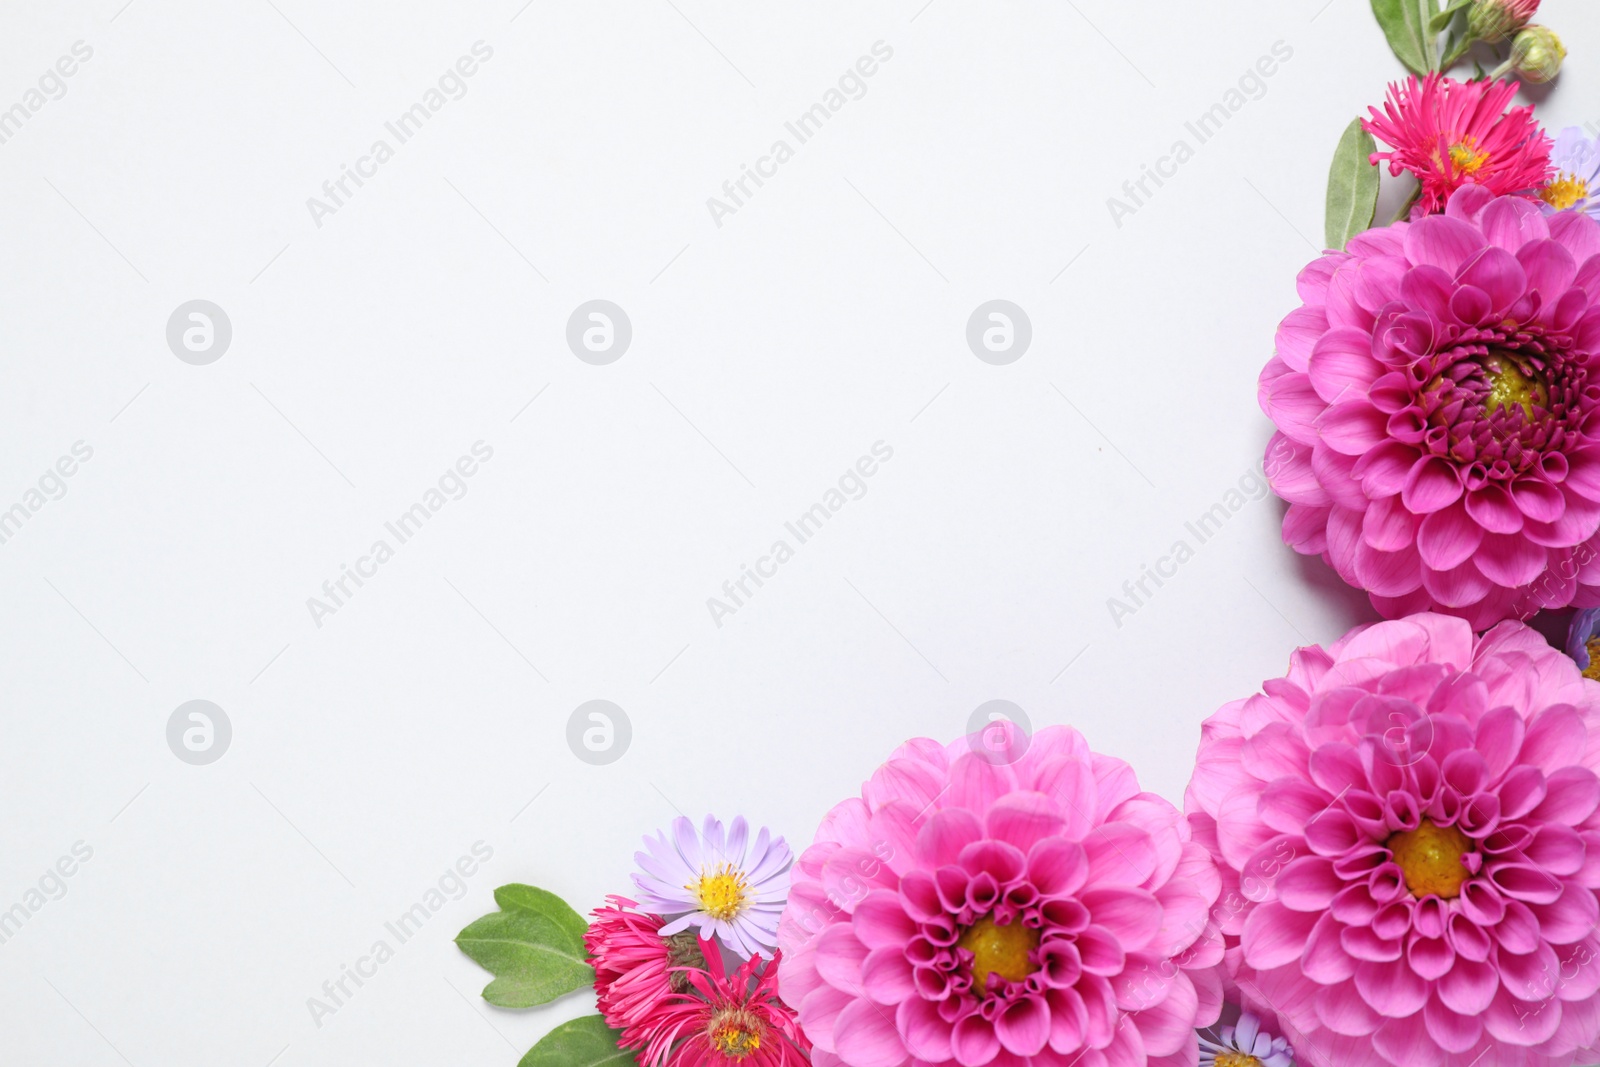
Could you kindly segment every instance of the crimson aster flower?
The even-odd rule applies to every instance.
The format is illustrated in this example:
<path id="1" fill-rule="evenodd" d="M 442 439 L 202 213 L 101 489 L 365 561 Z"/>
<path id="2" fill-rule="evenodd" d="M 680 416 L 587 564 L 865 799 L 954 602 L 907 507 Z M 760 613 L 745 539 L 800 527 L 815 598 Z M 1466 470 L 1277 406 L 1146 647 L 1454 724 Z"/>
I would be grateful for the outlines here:
<path id="1" fill-rule="evenodd" d="M 768 961 L 758 957 L 743 962 L 731 975 L 724 970 L 721 954 L 711 941 L 700 942 L 707 969 L 683 971 L 689 990 L 660 1001 L 619 1043 L 636 1052 L 641 1067 L 808 1067 L 809 1042 L 797 1024 L 794 1011 L 779 998 L 777 988 L 783 963 L 781 952 Z"/>
<path id="2" fill-rule="evenodd" d="M 594 910 L 593 920 L 583 939 L 596 974 L 595 985 L 600 1012 L 613 1029 L 627 1032 L 640 1025 L 664 999 L 689 989 L 685 968 L 705 969 L 706 964 L 697 939 L 691 930 L 663 937 L 661 931 L 666 922 L 660 917 L 639 912 L 635 902 L 612 894 L 607 906 Z"/>
<path id="3" fill-rule="evenodd" d="M 1477 639 L 1463 620 L 1426 613 L 1356 629 L 1326 650 L 1313 645 L 1293 653 L 1287 676 L 1266 683 L 1263 693 L 1227 705 L 1206 721 L 1186 805 L 1196 838 L 1207 842 L 1223 871 L 1226 906 L 1219 909 L 1230 974 L 1248 1008 L 1280 1023 L 1304 1067 L 1563 1067 L 1600 1060 L 1600 904 L 1600 687 L 1527 625 L 1506 621 Z"/>
<path id="4" fill-rule="evenodd" d="M 1283 521 L 1284 540 L 1301 553 L 1320 555 L 1350 584 L 1366 591 L 1380 614 L 1391 618 L 1426 609 L 1461 615 L 1477 629 L 1543 608 L 1600 606 L 1600 308 L 1600 223 L 1577 211 L 1544 218 L 1536 204 L 1469 185 L 1453 195 L 1444 214 L 1358 234 L 1344 252 L 1329 252 L 1301 272 L 1298 289 L 1305 304 L 1285 317 L 1277 334 L 1277 352 L 1260 375 L 1260 403 L 1279 430 L 1267 451 L 1269 483 L 1290 505 Z"/>
<path id="5" fill-rule="evenodd" d="M 778 936 L 785 960 L 779 984 L 784 999 L 797 1007 L 818 1067 L 921 1067 L 952 1062 L 963 1067 L 1136 1067 L 1146 1064 L 1195 1067 L 1198 1051 L 1195 1028 L 1215 1022 L 1221 1006 L 1221 943 L 1208 913 L 1221 888 L 1212 863 L 1172 804 L 1140 790 L 1128 764 L 1092 753 L 1076 730 L 1052 726 L 1035 734 L 1019 759 L 1006 765 L 963 739 L 947 746 L 922 738 L 900 746 L 855 797 L 834 806 L 798 863 Z"/>
<path id="6" fill-rule="evenodd" d="M 1383 112 L 1369 107 L 1370 118 L 1362 120 L 1363 128 L 1391 147 L 1390 151 L 1372 153 L 1371 163 L 1388 160 L 1391 174 L 1411 171 L 1421 183 L 1420 195 L 1410 215 L 1413 220 L 1441 211 L 1450 194 L 1466 184 L 1480 185 L 1496 195 L 1515 194 L 1530 195 L 1549 178 L 1551 143 L 1533 118 L 1532 106 L 1505 110 L 1519 87 L 1515 82 L 1457 82 L 1434 71 L 1420 82 L 1412 75 L 1403 83 L 1391 84 Z"/>

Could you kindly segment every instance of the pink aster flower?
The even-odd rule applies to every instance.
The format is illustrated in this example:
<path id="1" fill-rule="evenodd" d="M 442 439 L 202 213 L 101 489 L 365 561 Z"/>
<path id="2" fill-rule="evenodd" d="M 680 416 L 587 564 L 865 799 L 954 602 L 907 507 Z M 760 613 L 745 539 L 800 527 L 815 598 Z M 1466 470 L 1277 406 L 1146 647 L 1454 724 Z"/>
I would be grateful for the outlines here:
<path id="1" fill-rule="evenodd" d="M 612 894 L 609 905 L 595 910 L 584 941 L 596 974 L 595 985 L 600 1011 L 611 1028 L 627 1032 L 643 1024 L 663 1000 L 690 987 L 684 968 L 705 969 L 706 962 L 693 931 L 665 937 L 660 932 L 665 923 L 661 917 L 640 913 L 634 901 Z"/>
<path id="2" fill-rule="evenodd" d="M 777 990 L 782 964 L 781 952 L 768 961 L 757 957 L 746 961 L 731 974 L 725 972 L 720 954 L 709 940 L 700 944 L 709 968 L 684 972 L 689 991 L 664 999 L 620 1041 L 624 1047 L 637 1051 L 640 1067 L 808 1067 L 809 1042 L 797 1023 L 794 1011 L 779 998 Z"/>
<path id="3" fill-rule="evenodd" d="M 1517 83 L 1480 81 L 1458 82 L 1434 72 L 1420 82 L 1413 76 L 1403 83 L 1391 84 L 1383 113 L 1369 107 L 1370 118 L 1361 120 L 1364 128 L 1393 149 L 1372 154 L 1371 163 L 1388 160 L 1391 174 L 1411 171 L 1421 183 L 1420 196 L 1410 215 L 1413 220 L 1441 211 L 1451 192 L 1467 184 L 1478 184 L 1496 195 L 1515 194 L 1530 195 L 1550 177 L 1550 141 L 1533 118 L 1532 106 L 1505 110 L 1518 88 Z"/>
<path id="4" fill-rule="evenodd" d="M 1018 761 L 1004 765 L 962 739 L 947 746 L 922 738 L 900 746 L 855 797 L 834 806 L 798 863 L 778 936 L 786 958 L 779 986 L 813 1042 L 816 1067 L 915 1067 L 947 1063 L 1011 1067 L 1135 1067 L 1148 1063 L 1194 1067 L 1199 1056 L 1194 1028 L 1216 1021 L 1221 1007 L 1221 942 L 1207 914 L 1221 887 L 1211 862 L 1171 804 L 1140 789 L 1128 764 L 1092 753 L 1076 730 L 1054 726 L 1037 732 Z"/>
<path id="5" fill-rule="evenodd" d="M 1504 622 L 1480 638 L 1460 619 L 1426 613 L 1356 629 L 1329 647 L 1304 647 L 1292 655 L 1288 676 L 1265 683 L 1264 693 L 1226 705 L 1204 724 L 1197 766 L 1185 800 L 1196 839 L 1207 842 L 1222 869 L 1226 900 L 1216 913 L 1228 942 L 1227 967 L 1246 1005 L 1284 1029 L 1304 1067 L 1567 1067 L 1600 1059 L 1600 910 L 1595 893 L 1600 881 L 1600 689 L 1536 632 L 1519 622 Z"/>
<path id="6" fill-rule="evenodd" d="M 1355 236 L 1345 252 L 1329 252 L 1301 272 L 1298 289 L 1305 304 L 1285 317 L 1277 333 L 1277 353 L 1260 375 L 1260 405 L 1279 429 L 1268 449 L 1267 479 L 1289 504 L 1282 535 L 1298 552 L 1320 555 L 1350 584 L 1366 591 L 1380 614 L 1390 618 L 1427 609 L 1463 616 L 1478 629 L 1544 608 L 1600 606 L 1600 340 L 1600 223 L 1577 211 L 1544 218 L 1534 203 L 1469 186 L 1453 194 L 1445 213 Z"/>

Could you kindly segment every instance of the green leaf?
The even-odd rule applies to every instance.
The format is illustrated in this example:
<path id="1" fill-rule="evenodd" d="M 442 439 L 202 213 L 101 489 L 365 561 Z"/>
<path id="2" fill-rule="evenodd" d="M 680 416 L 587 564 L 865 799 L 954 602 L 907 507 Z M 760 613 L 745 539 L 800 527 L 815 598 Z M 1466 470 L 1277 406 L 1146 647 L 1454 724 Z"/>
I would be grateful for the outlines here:
<path id="1" fill-rule="evenodd" d="M 520 1061 L 518 1067 L 606 1067 L 635 1064 L 635 1054 L 618 1046 L 620 1034 L 607 1026 L 601 1016 L 593 1015 L 572 1020 L 557 1027 L 540 1040 Z"/>
<path id="2" fill-rule="evenodd" d="M 1371 0 L 1372 9 L 1394 53 L 1407 68 L 1419 75 L 1424 75 L 1433 67 L 1433 36 L 1424 29 L 1423 3 L 1427 3 L 1431 12 L 1432 0 Z"/>
<path id="3" fill-rule="evenodd" d="M 1343 250 L 1350 238 L 1370 228 L 1373 222 L 1379 189 L 1379 170 L 1368 159 L 1376 147 L 1373 136 L 1362 128 L 1360 119 L 1356 119 L 1346 128 L 1339 141 L 1330 171 L 1326 205 L 1325 236 L 1328 248 Z"/>
<path id="4" fill-rule="evenodd" d="M 536 887 L 515 883 L 498 887 L 494 894 L 496 903 L 505 911 L 522 911 L 544 916 L 572 934 L 581 946 L 583 936 L 588 928 L 588 923 L 562 899 L 554 894 Z"/>
<path id="5" fill-rule="evenodd" d="M 580 917 L 555 896 L 533 887 L 512 884 L 496 891 L 496 901 L 504 909 L 481 917 L 462 930 L 456 939 L 457 946 L 469 957 L 496 976 L 481 992 L 485 1000 L 498 1006 L 520 1008 L 538 1005 L 592 985 L 594 977 L 581 936 L 586 927 Z"/>
<path id="6" fill-rule="evenodd" d="M 1438 33 L 1447 28 L 1457 12 L 1468 8 L 1475 0 L 1450 0 L 1446 7 L 1433 17 L 1428 28 L 1434 33 Z"/>

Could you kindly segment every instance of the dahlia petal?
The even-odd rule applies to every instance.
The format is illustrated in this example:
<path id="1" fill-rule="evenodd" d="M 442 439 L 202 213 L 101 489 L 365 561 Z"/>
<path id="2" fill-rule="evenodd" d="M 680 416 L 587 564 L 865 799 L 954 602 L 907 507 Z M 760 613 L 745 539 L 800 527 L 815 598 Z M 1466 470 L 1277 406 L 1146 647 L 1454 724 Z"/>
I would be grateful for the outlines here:
<path id="1" fill-rule="evenodd" d="M 1421 1015 L 1402 1019 L 1388 1019 L 1373 1033 L 1372 1038 L 1375 1049 L 1393 1064 L 1403 1064 L 1407 1067 L 1443 1067 L 1448 1062 L 1444 1051 L 1431 1039 Z"/>
<path id="2" fill-rule="evenodd" d="M 1569 766 L 1556 769 L 1546 779 L 1546 793 L 1532 813 L 1533 817 L 1539 821 L 1574 826 L 1589 818 L 1600 805 L 1600 777 L 1586 767 Z"/>
<path id="3" fill-rule="evenodd" d="M 1463 186 L 1450 196 L 1446 205 L 1445 212 L 1449 217 L 1459 219 L 1475 226 L 1482 227 L 1483 223 L 1482 217 L 1487 208 L 1499 200 L 1488 188 L 1470 183 Z"/>
<path id="4" fill-rule="evenodd" d="M 912 979 L 912 967 L 902 946 L 891 946 L 870 951 L 860 965 L 860 977 L 866 995 L 879 1004 L 895 1005 L 915 995 L 916 989 Z"/>
<path id="5" fill-rule="evenodd" d="M 1466 510 L 1468 515 L 1486 531 L 1503 534 L 1514 534 L 1522 528 L 1523 518 L 1521 511 L 1515 505 L 1508 492 L 1499 486 L 1491 484 L 1469 492 L 1466 497 Z"/>
<path id="6" fill-rule="evenodd" d="M 1368 545 L 1381 551 L 1392 552 L 1402 550 L 1415 542 L 1420 521 L 1416 514 L 1402 504 L 1398 495 L 1374 500 L 1365 511 L 1363 518 L 1363 538 Z"/>
<path id="7" fill-rule="evenodd" d="M 1460 1054 L 1467 1052 L 1476 1045 L 1482 1033 L 1482 1024 L 1475 1015 L 1468 1015 L 1456 1012 L 1445 1006 L 1436 993 L 1425 1006 L 1422 1015 L 1423 1022 L 1429 1035 L 1445 1052 Z"/>
<path id="8" fill-rule="evenodd" d="M 1577 263 L 1571 252 L 1560 243 L 1553 240 L 1540 240 L 1528 244 L 1519 250 L 1516 257 L 1526 273 L 1527 290 L 1541 293 L 1546 304 L 1554 305 L 1571 287 L 1577 273 Z"/>
<path id="9" fill-rule="evenodd" d="M 1277 355 L 1294 371 L 1306 371 L 1315 342 L 1329 330 L 1326 314 L 1320 306 L 1301 305 L 1284 318 L 1278 328 L 1275 341 Z"/>
<path id="10" fill-rule="evenodd" d="M 1089 926 L 1078 934 L 1076 945 L 1078 949 L 1083 970 L 1089 974 L 1103 977 L 1115 975 L 1122 971 L 1126 962 L 1126 954 L 1122 945 L 1111 931 L 1097 926 Z"/>
<path id="11" fill-rule="evenodd" d="M 1287 907 L 1296 911 L 1322 913 L 1345 884 L 1335 873 L 1333 861 L 1324 857 L 1308 856 L 1295 860 L 1284 867 L 1277 877 L 1275 887 L 1278 898 Z"/>
<path id="12" fill-rule="evenodd" d="M 866 1000 L 855 1000 L 841 1011 L 833 1027 L 833 1039 L 837 1055 L 852 1067 L 901 1067 L 906 1059 L 906 1051 L 892 1017 L 883 1007 Z M 979 1067 L 985 1060 L 963 1061 L 964 1067 Z"/>
<path id="13" fill-rule="evenodd" d="M 1443 938 L 1413 937 L 1404 957 L 1408 965 L 1423 981 L 1434 982 L 1450 969 L 1456 957 L 1454 951 Z"/>
<path id="14" fill-rule="evenodd" d="M 1199 1003 L 1198 993 L 1186 974 L 1180 971 L 1174 975 L 1170 989 L 1165 997 L 1156 1005 L 1139 1011 L 1130 1016 L 1130 1020 L 1140 1033 L 1147 1053 L 1153 1056 L 1168 1056 L 1176 1053 L 1185 1046 L 1193 1046 Z"/>
<path id="15" fill-rule="evenodd" d="M 1041 895 L 1052 896 L 1076 893 L 1085 883 L 1089 876 L 1088 858 L 1082 845 L 1077 842 L 1061 839 L 1040 841 L 1030 852 L 1028 859 L 1028 875 L 1031 882 Z"/>
<path id="16" fill-rule="evenodd" d="M 1473 561 L 1485 577 L 1502 586 L 1514 588 L 1529 584 L 1545 570 L 1548 560 L 1548 550 L 1520 536 L 1489 533 L 1485 537 Z"/>
<path id="17" fill-rule="evenodd" d="M 1371 1034 L 1385 1020 L 1361 995 L 1352 981 L 1324 987 L 1317 990 L 1314 1001 L 1316 1016 L 1325 1027 L 1337 1034 L 1358 1037 Z"/>
<path id="18" fill-rule="evenodd" d="M 1450 608 L 1465 608 L 1478 604 L 1495 585 L 1469 561 L 1447 571 L 1438 571 L 1425 567 L 1422 576 L 1423 586 L 1439 605 Z"/>
<path id="19" fill-rule="evenodd" d="M 983 830 L 977 816 L 965 808 L 947 808 L 935 813 L 924 825 L 919 834 L 917 846 L 920 858 L 925 865 L 935 867 L 954 863 L 966 846 L 983 838 Z"/>
<path id="20" fill-rule="evenodd" d="M 1444 1006 L 1462 1015 L 1476 1016 L 1484 1012 L 1492 1001 L 1499 987 L 1499 981 L 1495 968 L 1486 962 L 1474 962 L 1458 955 L 1455 965 L 1436 985 L 1438 996 Z"/>
<path id="21" fill-rule="evenodd" d="M 1361 480 L 1363 490 L 1371 497 L 1388 496 L 1400 492 L 1418 458 L 1416 450 L 1410 446 L 1397 441 L 1385 441 L 1359 458 L 1352 470 L 1352 474 Z"/>
<path id="22" fill-rule="evenodd" d="M 1306 373 L 1293 372 L 1269 382 L 1263 378 L 1257 392 L 1262 409 L 1279 429 L 1292 439 L 1310 445 L 1319 439 L 1316 422 L 1327 406 L 1314 390 Z"/>
<path id="23" fill-rule="evenodd" d="M 1537 1003 L 1520 1001 L 1502 987 L 1483 1014 L 1482 1021 L 1489 1036 L 1510 1046 L 1527 1047 L 1537 1045 L 1554 1035 L 1562 1014 L 1560 1001 L 1552 999 Z"/>
<path id="24" fill-rule="evenodd" d="M 868 952 L 847 925 L 837 924 L 826 929 L 818 939 L 815 951 L 815 962 L 818 973 L 828 984 L 839 990 L 856 997 L 865 996 L 865 989 L 862 983 L 861 966 Z"/>
<path id="25" fill-rule="evenodd" d="M 1592 931 L 1579 941 L 1557 947 L 1557 955 L 1560 961 L 1560 981 L 1555 989 L 1556 997 L 1566 1003 L 1564 1015 L 1571 1014 L 1573 1004 L 1587 1002 L 1593 1007 L 1593 999 L 1600 990 L 1600 939 Z M 1594 1019 L 1581 1040 L 1585 1046 L 1592 1047 L 1600 1037 L 1600 1019 Z"/>
<path id="26" fill-rule="evenodd" d="M 1000 1040 L 995 1033 L 995 1026 L 975 1011 L 956 1024 L 950 1035 L 950 1051 L 955 1054 L 955 1061 L 963 1067 L 987 1067 L 1000 1052 Z"/>
<path id="27" fill-rule="evenodd" d="M 936 1003 L 917 997 L 910 997 L 900 1002 L 896 1011 L 897 1031 L 901 1036 L 906 1052 L 916 1059 L 930 1063 L 944 1063 L 952 1057 L 951 1025 L 940 1016 Z"/>
<path id="28" fill-rule="evenodd" d="M 1568 945 L 1576 943 L 1591 935 L 1600 923 L 1600 908 L 1592 890 L 1569 883 L 1563 886 L 1561 895 L 1556 901 L 1545 904 L 1538 903 L 1527 905 L 1537 920 L 1539 933 L 1551 945 Z"/>
<path id="29" fill-rule="evenodd" d="M 1460 474 L 1449 462 L 1438 456 L 1427 456 L 1417 460 L 1409 471 L 1402 489 L 1401 498 L 1408 509 L 1419 514 L 1427 514 L 1439 511 L 1456 502 L 1463 495 Z"/>
<path id="30" fill-rule="evenodd" d="M 1405 235 L 1405 253 L 1409 261 L 1416 266 L 1436 266 L 1453 276 L 1463 263 L 1485 246 L 1485 238 L 1477 228 L 1458 219 L 1442 216 L 1429 216 L 1412 223 Z"/>
<path id="31" fill-rule="evenodd" d="M 857 939 L 870 950 L 901 946 L 919 930 L 917 924 L 906 912 L 898 892 L 886 889 L 875 889 L 867 894 L 857 905 L 851 917 L 851 925 Z"/>
<path id="32" fill-rule="evenodd" d="M 1533 951 L 1525 955 L 1502 951 L 1495 954 L 1502 989 L 1516 999 L 1527 1002 L 1540 1002 L 1552 996 L 1559 981 L 1559 962 L 1554 951 L 1546 944 L 1538 943 Z"/>
<path id="33" fill-rule="evenodd" d="M 1493 200 L 1483 207 L 1479 223 L 1486 238 L 1499 247 L 1515 253 L 1527 244 L 1548 237 L 1549 228 L 1537 207 L 1530 202 L 1512 197 L 1500 197 Z"/>
<path id="34" fill-rule="evenodd" d="M 1329 406 L 1316 421 L 1316 428 L 1321 438 L 1331 448 L 1344 455 L 1358 456 L 1385 440 L 1387 419 L 1365 399 L 1347 399 Z M 1345 395 L 1351 397 L 1351 387 L 1346 386 Z M 1281 427 L 1292 436 L 1296 436 L 1286 427 Z"/>
<path id="35" fill-rule="evenodd" d="M 1347 327 L 1329 329 L 1315 341 L 1306 369 L 1312 385 L 1320 397 L 1331 405 L 1344 398 L 1364 396 L 1369 386 L 1384 372 L 1384 367 L 1372 357 L 1372 337 L 1364 331 Z"/>
<path id="36" fill-rule="evenodd" d="M 1041 995 L 1032 995 L 1019 998 L 1001 1011 L 993 1027 L 1001 1047 L 1018 1056 L 1031 1056 L 1041 1051 L 1045 1046 L 1051 1030 L 1049 1009 Z"/>
<path id="37" fill-rule="evenodd" d="M 1524 478 L 1512 483 L 1511 490 L 1513 501 L 1526 518 L 1543 523 L 1551 523 L 1558 520 L 1566 510 L 1565 496 L 1561 490 L 1548 482 L 1533 478 Z"/>
<path id="38" fill-rule="evenodd" d="M 1520 755 L 1521 761 L 1539 767 L 1549 775 L 1570 764 L 1574 754 L 1584 752 L 1587 733 L 1583 718 L 1576 708 L 1569 705 L 1555 705 L 1542 710 L 1531 719 Z"/>
<path id="39" fill-rule="evenodd" d="M 1270 487 L 1285 501 L 1326 507 L 1332 500 L 1319 481 L 1312 467 L 1312 448 L 1295 442 L 1280 432 L 1275 434 L 1268 446 L 1264 468 Z"/>
<path id="40" fill-rule="evenodd" d="M 1160 861 L 1150 833 L 1129 823 L 1112 822 L 1099 827 L 1084 839 L 1083 848 L 1089 862 L 1090 880 L 1099 885 L 1142 885 L 1148 880 Z"/>
<path id="41" fill-rule="evenodd" d="M 1057 812 L 1057 808 L 1043 793 L 1017 792 L 1000 798 L 986 813 L 985 822 L 988 833 L 994 838 L 1008 843 L 1026 852 L 1042 839 L 1059 836 L 1065 828 L 1066 822 Z"/>
<path id="42" fill-rule="evenodd" d="M 1483 528 L 1469 517 L 1464 503 L 1458 500 L 1447 507 L 1434 510 L 1424 518 L 1417 532 L 1417 547 L 1423 561 L 1430 568 L 1440 571 L 1451 570 L 1466 562 L 1478 548 L 1483 538 Z"/>
<path id="43" fill-rule="evenodd" d="M 1065 756 L 1057 756 L 1046 760 L 1038 767 L 1035 777 L 1034 788 L 1051 799 L 1065 822 L 1062 835 L 1077 841 L 1090 831 L 1099 801 L 1099 787 L 1093 771 L 1082 759 Z"/>
<path id="44" fill-rule="evenodd" d="M 1078 899 L 1088 908 L 1093 922 L 1119 939 L 1126 951 L 1137 951 L 1148 945 L 1161 928 L 1163 915 L 1160 903 L 1152 892 L 1125 886 L 1098 886 L 1079 893 Z"/>
<path id="45" fill-rule="evenodd" d="M 1600 502 L 1600 447 L 1590 446 L 1567 454 L 1568 473 L 1563 485 L 1591 501 Z"/>
<path id="46" fill-rule="evenodd" d="M 1251 967 L 1261 970 L 1284 966 L 1298 959 L 1305 947 L 1310 933 L 1316 922 L 1317 916 L 1291 910 L 1277 901 L 1268 901 L 1254 906 L 1245 922 L 1242 938 L 1245 959 Z"/>
<path id="47" fill-rule="evenodd" d="M 1428 315 L 1436 321 L 1443 321 L 1448 317 L 1451 297 L 1456 287 L 1452 273 L 1433 265 L 1417 266 L 1406 273 L 1402 279 L 1400 289 L 1402 298 L 1406 304 Z"/>
<path id="48" fill-rule="evenodd" d="M 1518 257 L 1501 247 L 1492 246 L 1483 250 L 1464 266 L 1458 275 L 1459 282 L 1479 288 L 1488 295 L 1492 312 L 1503 314 L 1522 296 L 1529 281 Z"/>
<path id="49" fill-rule="evenodd" d="M 1461 285 L 1452 296 L 1450 302 L 1450 315 L 1464 325 L 1471 327 L 1487 325 L 1496 312 L 1494 301 L 1486 291 L 1475 286 Z"/>

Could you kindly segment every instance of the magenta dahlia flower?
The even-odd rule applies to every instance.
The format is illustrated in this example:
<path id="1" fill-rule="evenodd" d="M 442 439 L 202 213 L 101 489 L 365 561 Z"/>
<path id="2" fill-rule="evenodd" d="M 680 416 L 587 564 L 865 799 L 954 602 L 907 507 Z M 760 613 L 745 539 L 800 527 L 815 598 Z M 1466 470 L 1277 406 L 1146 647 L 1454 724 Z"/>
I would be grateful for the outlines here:
<path id="1" fill-rule="evenodd" d="M 1388 160 L 1392 175 L 1410 170 L 1420 182 L 1419 195 L 1410 215 L 1413 220 L 1441 211 L 1451 193 L 1468 184 L 1480 186 L 1497 195 L 1532 195 L 1549 178 L 1551 142 L 1534 119 L 1532 106 L 1505 110 L 1519 88 L 1515 82 L 1493 81 L 1457 82 L 1434 71 L 1420 82 L 1413 76 L 1390 86 L 1383 113 L 1369 107 L 1370 118 L 1362 120 L 1363 128 L 1391 147 L 1391 151 L 1372 153 L 1371 163 Z"/>
<path id="2" fill-rule="evenodd" d="M 1600 687 L 1527 625 L 1506 621 L 1478 639 L 1464 620 L 1425 613 L 1356 629 L 1326 650 L 1314 645 L 1292 654 L 1288 676 L 1265 683 L 1264 693 L 1227 705 L 1206 722 L 1186 805 L 1196 838 L 1213 849 L 1227 888 L 1216 914 L 1228 943 L 1227 969 L 1247 1007 L 1280 1023 L 1305 1067 L 1563 1067 L 1600 1060 L 1600 912 L 1595 893 L 1600 880 Z"/>
<path id="3" fill-rule="evenodd" d="M 818 1067 L 922 1067 L 951 1061 L 964 1067 L 1129 1067 L 1197 1064 L 1196 1028 L 1216 1021 L 1221 1006 L 1221 941 L 1208 913 L 1220 890 L 1217 872 L 1173 805 L 1140 789 L 1128 764 L 1090 752 L 1081 735 L 1063 726 L 1039 730 L 1016 763 L 998 764 L 964 738 L 946 746 L 921 738 L 900 746 L 855 797 L 834 806 L 798 863 L 778 936 L 786 959 L 779 983 L 784 1000 L 797 1006 Z"/>
<path id="4" fill-rule="evenodd" d="M 1544 218 L 1535 204 L 1470 186 L 1454 194 L 1444 214 L 1360 234 L 1344 252 L 1329 252 L 1301 272 L 1298 289 L 1305 304 L 1285 317 L 1277 333 L 1277 353 L 1260 375 L 1260 404 L 1279 430 L 1268 449 L 1268 482 L 1290 505 L 1283 521 L 1283 538 L 1300 553 L 1319 554 L 1349 583 L 1368 592 L 1379 613 L 1391 618 L 1426 609 L 1460 615 L 1481 630 L 1504 618 L 1570 605 L 1600 607 L 1600 362 L 1600 223 L 1577 211 Z"/>

